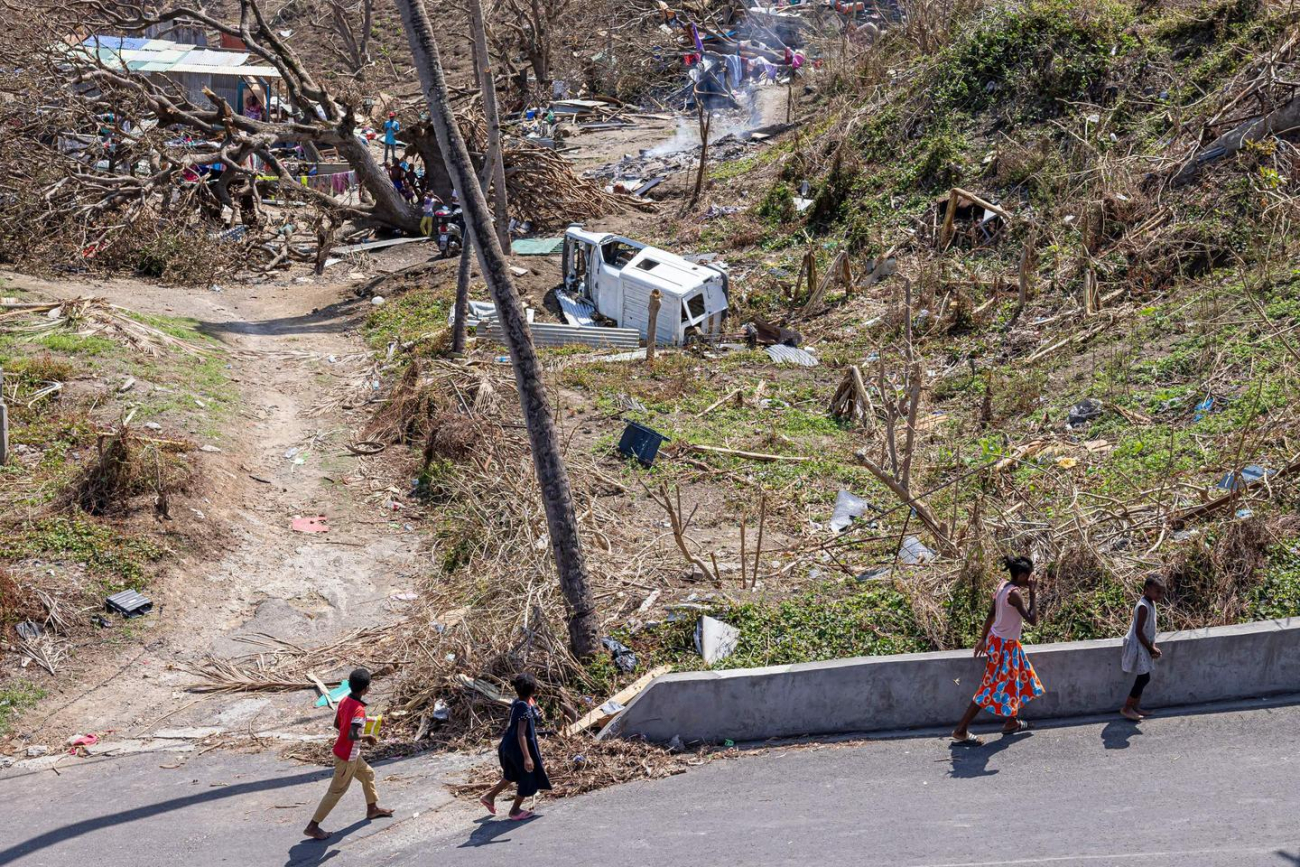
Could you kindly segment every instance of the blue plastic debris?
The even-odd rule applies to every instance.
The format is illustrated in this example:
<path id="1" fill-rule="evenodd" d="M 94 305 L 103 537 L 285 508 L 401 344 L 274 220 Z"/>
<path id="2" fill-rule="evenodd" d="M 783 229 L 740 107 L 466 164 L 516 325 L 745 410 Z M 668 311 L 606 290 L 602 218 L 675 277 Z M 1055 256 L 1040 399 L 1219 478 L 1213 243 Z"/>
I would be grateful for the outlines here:
<path id="1" fill-rule="evenodd" d="M 619 452 L 626 457 L 636 459 L 643 465 L 647 467 L 652 466 L 661 443 L 669 439 L 665 436 L 650 428 L 633 421 L 629 421 L 621 438 L 618 447 Z"/>
<path id="2" fill-rule="evenodd" d="M 1213 409 L 1214 403 L 1214 397 L 1207 395 L 1205 399 L 1195 407 L 1194 421 L 1199 422 L 1208 413 Z"/>
<path id="3" fill-rule="evenodd" d="M 1232 491 L 1240 490 L 1273 474 L 1274 470 L 1266 469 L 1257 465 L 1251 465 L 1242 469 L 1239 477 L 1229 470 L 1216 486 L 1221 489 Z"/>
<path id="4" fill-rule="evenodd" d="M 350 685 L 346 680 L 337 687 L 329 692 L 329 699 L 324 696 L 320 696 L 316 702 L 315 707 L 326 707 L 331 701 L 336 702 L 340 701 L 350 693 Z"/>

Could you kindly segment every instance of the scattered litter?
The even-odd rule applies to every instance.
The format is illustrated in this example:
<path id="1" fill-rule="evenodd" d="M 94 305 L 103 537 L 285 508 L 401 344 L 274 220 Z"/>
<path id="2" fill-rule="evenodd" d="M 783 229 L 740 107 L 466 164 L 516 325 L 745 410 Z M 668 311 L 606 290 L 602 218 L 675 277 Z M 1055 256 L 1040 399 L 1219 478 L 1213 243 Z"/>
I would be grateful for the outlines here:
<path id="1" fill-rule="evenodd" d="M 644 404 L 636 398 L 626 394 L 621 393 L 614 398 L 621 411 L 628 412 L 646 412 L 647 409 Z"/>
<path id="2" fill-rule="evenodd" d="M 819 365 L 818 359 L 807 350 L 783 345 L 773 345 L 766 348 L 767 353 L 771 359 L 779 364 L 794 364 L 805 367 L 814 367 Z"/>
<path id="3" fill-rule="evenodd" d="M 312 517 L 298 517 L 293 519 L 291 525 L 292 530 L 296 532 L 307 533 L 320 533 L 329 532 L 326 516 L 314 516 Z"/>
<path id="4" fill-rule="evenodd" d="M 813 204 L 814 200 L 809 198 L 798 197 L 794 197 L 793 201 L 797 212 L 801 213 L 805 211 Z"/>
<path id="5" fill-rule="evenodd" d="M 634 651 L 613 638 L 607 637 L 602 640 L 602 644 L 611 654 L 616 667 L 625 673 L 633 673 L 637 668 L 638 660 Z"/>
<path id="6" fill-rule="evenodd" d="M 740 637 L 740 632 L 737 628 L 705 615 L 698 621 L 695 632 L 695 648 L 708 666 L 725 659 L 733 653 Z"/>
<path id="7" fill-rule="evenodd" d="M 413 592 L 402 592 L 391 595 L 390 599 L 397 601 L 414 601 L 419 598 L 418 594 Z"/>
<path id="8" fill-rule="evenodd" d="M 1206 414 L 1212 411 L 1215 402 L 1213 396 L 1207 395 L 1205 399 L 1195 406 L 1194 421 L 1198 422 L 1202 420 Z"/>
<path id="9" fill-rule="evenodd" d="M 510 266 L 511 273 L 515 276 L 521 277 L 531 273 L 528 269 L 517 266 Z"/>
<path id="10" fill-rule="evenodd" d="M 494 303 L 483 301 L 469 300 L 466 321 L 466 328 L 477 328 L 481 323 L 496 319 L 497 311 Z M 447 322 L 449 327 L 454 325 L 455 313 L 454 308 L 449 312 Z"/>
<path id="11" fill-rule="evenodd" d="M 921 565 L 933 561 L 937 556 L 935 552 L 924 545 L 914 536 L 906 536 L 899 551 L 899 561 L 906 565 Z"/>
<path id="12" fill-rule="evenodd" d="M 1253 517 L 1253 510 L 1248 507 L 1239 508 L 1235 513 L 1235 517 L 1242 519 Z"/>
<path id="13" fill-rule="evenodd" d="M 29 746 L 26 751 L 27 758 L 35 758 L 44 756 L 49 753 L 49 749 L 47 746 L 38 745 L 34 746 Z"/>
<path id="14" fill-rule="evenodd" d="M 119 385 L 118 390 L 119 393 L 124 393 L 130 391 L 136 384 L 136 378 L 129 376 Z"/>
<path id="15" fill-rule="evenodd" d="M 1076 458 L 1063 456 L 1056 459 L 1056 465 L 1063 469 L 1070 469 L 1075 467 L 1078 463 Z"/>
<path id="16" fill-rule="evenodd" d="M 70 748 L 67 753 L 70 755 L 77 755 L 82 747 L 86 747 L 93 746 L 99 743 L 99 737 L 94 734 L 78 734 L 68 739 L 67 744 Z"/>
<path id="17" fill-rule="evenodd" d="M 877 567 L 863 572 L 856 576 L 856 581 L 863 582 L 885 580 L 888 578 L 891 571 L 889 567 Z"/>
<path id="18" fill-rule="evenodd" d="M 1231 470 L 1219 481 L 1217 488 L 1232 491 L 1241 490 L 1273 474 L 1273 470 L 1266 469 L 1258 465 L 1251 465 L 1242 469 L 1238 479 Z"/>
<path id="19" fill-rule="evenodd" d="M 205 444 L 200 447 L 200 451 L 210 453 L 219 453 L 222 451 L 220 448 L 210 444 Z"/>
<path id="20" fill-rule="evenodd" d="M 162 425 L 156 422 L 147 422 L 142 426 L 152 431 L 162 431 Z"/>
<path id="21" fill-rule="evenodd" d="M 666 436 L 650 428 L 633 421 L 629 421 L 621 438 L 618 447 L 619 453 L 628 458 L 636 458 L 644 467 L 650 467 L 654 462 L 661 443 L 667 440 Z"/>
<path id="22" fill-rule="evenodd" d="M 1070 428 L 1076 428 L 1084 426 L 1093 420 L 1101 416 L 1103 409 L 1101 401 L 1091 398 L 1087 398 L 1070 408 L 1067 424 Z"/>
<path id="23" fill-rule="evenodd" d="M 685 752 L 685 747 L 680 735 L 674 735 L 667 744 L 667 748 L 669 752 L 675 754 Z"/>
<path id="24" fill-rule="evenodd" d="M 43 632 L 43 628 L 35 622 L 30 620 L 26 620 L 17 624 L 16 630 L 21 639 L 28 641 L 35 641 L 40 638 Z"/>
<path id="25" fill-rule="evenodd" d="M 130 618 L 146 614 L 152 610 L 153 605 L 151 601 L 136 591 L 132 590 L 126 590 L 106 598 L 105 605 L 108 611 L 121 614 L 124 618 Z"/>
<path id="26" fill-rule="evenodd" d="M 387 300 L 382 296 L 376 295 L 371 298 L 372 305 L 377 306 L 381 306 L 385 304 Z"/>
<path id="27" fill-rule="evenodd" d="M 437 699 L 434 704 L 432 715 L 433 720 L 440 722 L 446 722 L 450 721 L 450 709 L 442 699 Z"/>
<path id="28" fill-rule="evenodd" d="M 515 255 L 553 255 L 561 252 L 564 244 L 564 237 L 555 237 L 551 238 L 522 238 L 513 240 L 511 246 L 511 253 Z"/>
<path id="29" fill-rule="evenodd" d="M 869 507 L 868 502 L 846 490 L 840 490 L 837 496 L 829 526 L 836 533 L 842 532 L 850 526 L 855 518 L 860 518 Z"/>

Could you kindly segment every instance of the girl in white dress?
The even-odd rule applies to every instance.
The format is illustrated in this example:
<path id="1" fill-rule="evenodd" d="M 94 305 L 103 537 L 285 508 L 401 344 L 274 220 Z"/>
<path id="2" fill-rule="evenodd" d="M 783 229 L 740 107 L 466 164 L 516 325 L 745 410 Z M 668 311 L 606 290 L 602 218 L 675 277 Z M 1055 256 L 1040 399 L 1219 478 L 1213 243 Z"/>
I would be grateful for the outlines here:
<path id="1" fill-rule="evenodd" d="M 1153 576 L 1146 579 L 1143 594 L 1135 607 L 1132 622 L 1123 644 L 1122 665 L 1124 672 L 1136 675 L 1135 682 L 1121 712 L 1124 717 L 1135 722 L 1142 720 L 1148 713 L 1140 707 L 1140 700 L 1144 689 L 1150 680 L 1155 660 L 1161 657 L 1161 651 L 1154 643 L 1157 632 L 1157 605 L 1163 598 L 1166 587 L 1160 578 Z"/>

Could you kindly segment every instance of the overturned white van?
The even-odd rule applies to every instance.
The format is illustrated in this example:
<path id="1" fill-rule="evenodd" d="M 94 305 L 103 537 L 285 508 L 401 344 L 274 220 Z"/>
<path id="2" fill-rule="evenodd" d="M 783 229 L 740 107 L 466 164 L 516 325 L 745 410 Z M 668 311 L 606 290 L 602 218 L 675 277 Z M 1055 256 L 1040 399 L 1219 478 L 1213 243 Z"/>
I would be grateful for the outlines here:
<path id="1" fill-rule="evenodd" d="M 692 335 L 715 335 L 721 333 L 723 319 L 728 306 L 728 278 L 724 265 L 691 262 L 679 256 L 614 234 L 588 232 L 575 225 L 566 231 L 563 248 L 562 269 L 566 292 L 594 304 L 598 314 L 614 321 L 618 327 L 636 329 L 647 340 L 649 300 L 652 290 L 659 289 L 661 304 L 656 323 L 656 342 L 661 345 L 682 345 Z"/>

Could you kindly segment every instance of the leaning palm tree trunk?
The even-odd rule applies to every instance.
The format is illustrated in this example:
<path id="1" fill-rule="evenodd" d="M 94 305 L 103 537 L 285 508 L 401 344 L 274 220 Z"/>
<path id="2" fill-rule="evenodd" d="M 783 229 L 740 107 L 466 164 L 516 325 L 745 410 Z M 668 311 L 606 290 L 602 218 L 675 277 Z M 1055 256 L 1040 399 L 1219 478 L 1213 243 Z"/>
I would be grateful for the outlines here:
<path id="1" fill-rule="evenodd" d="M 499 321 L 510 353 L 543 500 L 559 581 L 566 602 L 571 649 L 579 657 L 591 656 L 597 649 L 597 619 L 582 550 L 568 478 L 522 304 L 510 280 L 503 250 L 495 234 L 487 201 L 476 179 L 470 157 L 452 111 L 437 48 L 423 0 L 396 0 L 415 60 L 434 130 L 451 178 L 462 200 L 467 234 L 478 254 L 484 277 L 495 302 Z"/>
<path id="2" fill-rule="evenodd" d="M 503 248 L 509 246 L 508 207 L 502 143 L 494 80 L 486 37 L 486 29 L 480 0 L 468 0 L 467 4 L 474 40 L 474 52 L 487 129 L 487 157 L 491 167 L 490 176 L 493 188 L 493 205 L 496 222 L 496 234 Z"/>

